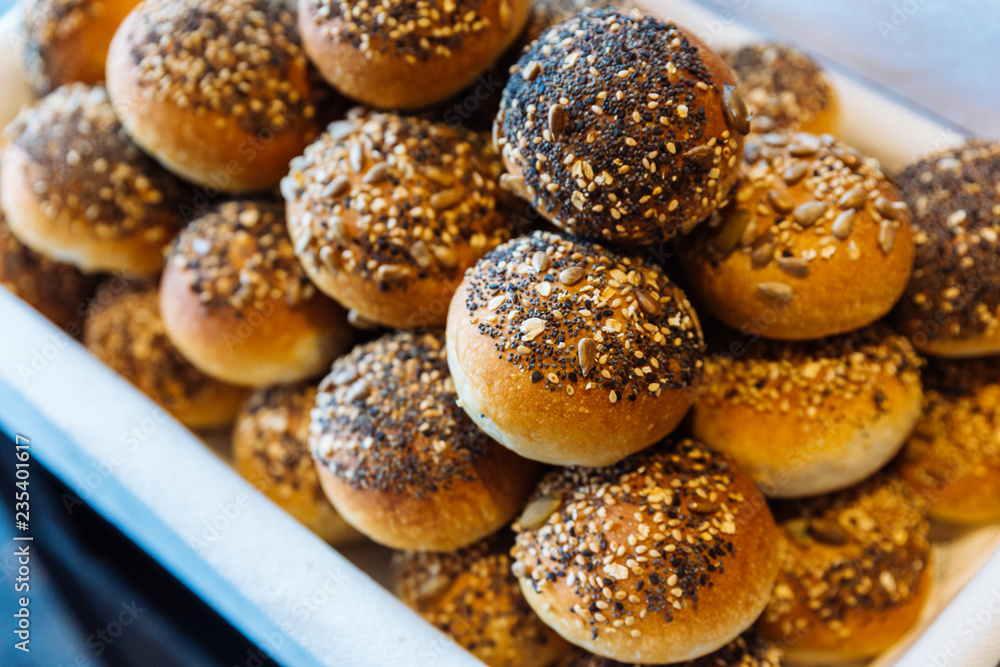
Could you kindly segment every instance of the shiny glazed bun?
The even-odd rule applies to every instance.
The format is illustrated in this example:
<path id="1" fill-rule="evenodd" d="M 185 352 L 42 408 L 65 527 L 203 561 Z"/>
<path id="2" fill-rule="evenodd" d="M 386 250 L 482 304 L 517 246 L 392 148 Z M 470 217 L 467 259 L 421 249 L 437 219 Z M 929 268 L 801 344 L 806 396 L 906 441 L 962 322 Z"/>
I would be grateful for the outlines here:
<path id="1" fill-rule="evenodd" d="M 443 335 L 401 331 L 360 346 L 335 362 L 330 374 L 322 381 L 312 416 L 310 444 L 325 492 L 339 513 L 358 530 L 382 545 L 414 551 L 446 551 L 466 546 L 500 529 L 516 514 L 533 487 L 541 467 L 512 453 L 485 436 L 456 404 L 455 388 L 447 369 Z"/>
<path id="2" fill-rule="evenodd" d="M 766 606 L 777 573 L 777 537 L 774 521 L 764 500 L 750 478 L 727 458 L 690 440 L 662 443 L 608 468 L 570 468 L 552 471 L 544 478 L 513 529 L 518 533 L 512 554 L 523 594 L 536 613 L 568 641 L 593 653 L 623 662 L 670 663 L 698 658 L 722 648 L 750 627 Z"/>
<path id="3" fill-rule="evenodd" d="M 107 63 L 107 88 L 125 129 L 139 145 L 169 170 L 200 186 L 234 194 L 273 188 L 287 172 L 287 165 L 318 133 L 317 92 L 300 45 L 295 16 L 284 3 L 270 0 L 144 0 L 125 20 L 112 40 Z"/>
<path id="4" fill-rule="evenodd" d="M 26 109 L 4 130 L 9 143 L 4 152 L 0 182 L 1 202 L 11 231 L 20 241 L 38 253 L 60 262 L 73 264 L 85 272 L 113 271 L 133 275 L 151 275 L 160 272 L 163 248 L 184 225 L 179 206 L 184 195 L 183 184 L 142 153 L 123 130 L 103 87 L 72 84 L 62 87 Z"/>
<path id="5" fill-rule="evenodd" d="M 923 397 L 920 378 L 921 361 L 907 340 L 880 324 L 850 334 L 814 341 L 791 343 L 758 340 L 736 358 L 726 354 L 709 356 L 691 420 L 692 434 L 711 448 L 730 454 L 769 496 L 787 498 L 822 494 L 858 483 L 882 467 L 896 454 L 920 417 Z"/>
<path id="6" fill-rule="evenodd" d="M 913 265 L 913 246 L 908 209 L 875 159 L 860 156 L 857 151 L 827 135 L 795 134 L 767 134 L 751 140 L 746 152 L 746 180 L 738 187 L 733 203 L 682 241 L 679 257 L 701 302 L 718 318 L 731 327 L 769 338 L 792 340 L 812 339 L 847 332 L 874 322 L 888 312 L 903 293 Z"/>
<path id="7" fill-rule="evenodd" d="M 312 377 L 323 371 L 354 339 L 343 310 L 315 290 L 297 261 L 287 235 L 284 210 L 278 201 L 228 201 L 194 219 L 168 250 L 161 286 L 161 308 L 168 335 L 181 352 L 203 372 L 233 384 L 260 387 Z"/>
<path id="8" fill-rule="evenodd" d="M 79 334 L 87 298 L 95 286 L 96 278 L 85 275 L 71 265 L 55 262 L 31 250 L 15 238 L 8 228 L 4 215 L 0 209 L 0 284 L 33 307 L 59 327 L 68 330 L 75 335 Z"/>
<path id="9" fill-rule="evenodd" d="M 511 560 L 506 552 L 510 544 L 505 533 L 454 552 L 399 552 L 393 556 L 392 571 L 396 594 L 410 607 L 489 667 L 548 667 L 571 648 L 567 643 L 540 620 L 527 604 L 511 571 Z"/>
<path id="10" fill-rule="evenodd" d="M 482 255 L 510 237 L 507 220 L 497 209 L 496 181 L 502 170 L 500 160 L 480 134 L 415 118 L 355 109 L 346 120 L 336 122 L 293 163 L 290 174 L 281 182 L 287 205 L 289 230 L 298 256 L 307 273 L 321 290 L 368 321 L 396 328 L 443 327 L 448 305 L 465 271 Z"/>
<path id="11" fill-rule="evenodd" d="M 139 0 L 25 0 L 21 3 L 22 23 L 25 38 L 23 52 L 25 73 L 29 82 L 38 95 L 44 95 L 65 84 L 75 82 L 91 84 L 103 81 L 105 76 L 105 62 L 109 45 L 118 26 L 130 11 L 138 4 Z"/>
<path id="12" fill-rule="evenodd" d="M 931 581 L 929 530 L 920 499 L 900 478 L 883 473 L 857 486 L 829 496 L 784 503 L 774 506 L 780 537 L 778 582 L 757 628 L 762 635 L 786 647 L 788 660 L 804 664 L 833 664 L 872 657 L 894 644 L 915 624 L 926 601 Z"/>
<path id="13" fill-rule="evenodd" d="M 530 0 L 456 0 L 424 2 L 417 0 L 389 0 L 381 2 L 342 0 L 299 0 L 299 22 L 306 51 L 326 80 L 342 93 L 365 104 L 384 109 L 414 109 L 440 102 L 463 88 L 494 63 L 519 34 L 526 23 L 531 4 Z"/>
<path id="14" fill-rule="evenodd" d="M 743 634 L 719 650 L 695 660 L 675 663 L 674 667 L 781 667 L 783 652 L 780 648 L 751 631 Z M 624 663 L 591 654 L 578 648 L 558 662 L 556 667 L 630 667 Z"/>
<path id="15" fill-rule="evenodd" d="M 912 278 L 893 315 L 898 327 L 923 353 L 947 357 L 974 357 L 1000 353 L 1000 204 L 1000 143 L 974 140 L 958 147 L 926 157 L 905 168 L 898 178 L 900 194 L 910 207 L 913 217 L 916 259 Z"/>
<path id="16" fill-rule="evenodd" d="M 898 472 L 926 499 L 930 516 L 936 519 L 962 524 L 984 523 L 1000 520 L 1000 406 L 1000 357 L 970 361 L 932 360 L 925 374 L 927 387 L 924 412 L 897 462 Z"/>
<path id="17" fill-rule="evenodd" d="M 830 82 L 817 62 L 805 53 L 790 45 L 776 42 L 750 44 L 738 49 L 721 52 L 721 56 L 731 69 L 737 79 L 747 107 L 752 115 L 751 127 L 754 132 L 768 132 L 786 130 L 798 130 L 816 134 L 835 133 L 839 124 L 836 95 Z"/>
<path id="18" fill-rule="evenodd" d="M 232 439 L 233 455 L 236 471 L 263 493 L 324 540 L 335 545 L 356 540 L 361 536 L 341 518 L 324 495 L 310 452 L 308 440 L 311 411 L 318 389 L 312 381 L 289 385 L 279 385 L 255 391 L 242 407 L 235 421 Z"/>
<path id="19" fill-rule="evenodd" d="M 728 67 L 703 42 L 674 24 L 609 8 L 584 12 L 550 28 L 527 49 L 511 72 L 494 128 L 494 139 L 509 172 L 502 183 L 533 204 L 539 213 L 567 232 L 609 241 L 655 245 L 692 228 L 725 200 L 738 175 L 744 135 L 749 129 L 748 116 Z"/>
<path id="20" fill-rule="evenodd" d="M 447 325 L 448 361 L 462 406 L 479 427 L 505 446 L 530 459 L 558 465 L 609 465 L 658 441 L 674 429 L 687 412 L 701 374 L 703 342 L 698 319 L 682 291 L 658 268 L 642 259 L 624 256 L 604 247 L 557 234 L 539 231 L 506 243 L 485 256 L 467 275 L 452 301 Z"/>
<path id="21" fill-rule="evenodd" d="M 247 390 L 225 384 L 206 376 L 185 360 L 166 336 L 163 322 L 159 314 L 157 289 L 153 286 L 136 285 L 116 292 L 110 300 L 94 299 L 84 327 L 84 344 L 95 356 L 174 416 L 179 421 L 191 428 L 215 428 L 230 424 L 247 395 Z"/>

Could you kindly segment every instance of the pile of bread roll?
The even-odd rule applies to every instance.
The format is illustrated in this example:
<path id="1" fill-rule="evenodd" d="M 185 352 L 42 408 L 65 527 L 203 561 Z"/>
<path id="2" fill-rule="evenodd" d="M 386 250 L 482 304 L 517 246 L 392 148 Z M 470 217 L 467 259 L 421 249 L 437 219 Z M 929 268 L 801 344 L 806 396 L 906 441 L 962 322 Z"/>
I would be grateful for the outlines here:
<path id="1" fill-rule="evenodd" d="M 0 172 L 0 282 L 83 341 L 95 354 L 191 428 L 233 427 L 233 457 L 240 474 L 333 545 L 365 537 L 394 549 L 397 593 L 410 606 L 489 665 L 546 665 L 831 663 L 873 657 L 900 639 L 918 621 L 934 577 L 929 519 L 969 525 L 1000 519 L 1000 144 L 976 141 L 921 159 L 894 176 L 837 137 L 837 96 L 817 64 L 796 49 L 771 42 L 718 54 L 681 26 L 643 14 L 621 1 L 599 9 L 563 0 L 218 0 L 33 0 L 24 3 L 27 72 L 40 97 L 7 128 Z"/>

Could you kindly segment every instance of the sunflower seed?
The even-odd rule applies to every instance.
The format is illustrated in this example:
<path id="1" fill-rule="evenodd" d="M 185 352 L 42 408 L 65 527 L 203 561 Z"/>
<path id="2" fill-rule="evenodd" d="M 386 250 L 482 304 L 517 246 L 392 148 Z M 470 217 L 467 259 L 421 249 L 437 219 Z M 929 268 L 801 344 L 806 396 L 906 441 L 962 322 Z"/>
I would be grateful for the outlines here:
<path id="1" fill-rule="evenodd" d="M 385 283 L 402 281 L 407 278 L 410 270 L 405 267 L 393 264 L 385 264 L 380 266 L 375 273 L 376 281 Z"/>
<path id="2" fill-rule="evenodd" d="M 594 366 L 597 354 L 597 345 L 595 341 L 588 337 L 579 339 L 578 348 L 578 361 L 583 375 L 586 376 Z"/>
<path id="3" fill-rule="evenodd" d="M 457 254 L 452 248 L 441 246 L 433 246 L 432 251 L 435 258 L 442 267 L 446 269 L 453 269 L 457 267 L 458 263 L 458 258 Z"/>
<path id="4" fill-rule="evenodd" d="M 702 145 L 693 148 L 685 152 L 682 156 L 688 161 L 690 161 L 703 168 L 707 168 L 711 166 L 714 160 L 715 152 L 714 148 L 706 145 Z"/>
<path id="5" fill-rule="evenodd" d="M 788 146 L 788 150 L 791 155 L 797 157 L 802 157 L 814 155 L 820 149 L 820 139 L 814 135 L 801 133 L 795 136 L 795 141 Z"/>
<path id="6" fill-rule="evenodd" d="M 553 137 L 557 139 L 563 135 L 567 119 L 565 109 L 561 104 L 554 104 L 549 108 L 548 115 L 548 122 L 550 131 Z"/>
<path id="7" fill-rule="evenodd" d="M 462 189 L 454 188 L 440 191 L 435 193 L 430 196 L 429 201 L 430 206 L 436 210 L 443 210 L 454 207 L 464 199 L 465 195 Z"/>
<path id="8" fill-rule="evenodd" d="M 778 256 L 775 261 L 782 270 L 791 275 L 798 277 L 806 277 L 809 273 L 810 268 L 807 260 L 795 257 L 786 257 Z"/>
<path id="9" fill-rule="evenodd" d="M 522 72 L 522 75 L 525 80 L 530 82 L 535 80 L 542 70 L 542 67 L 540 63 L 536 61 L 532 61 L 527 64 Z"/>
<path id="10" fill-rule="evenodd" d="M 713 242 L 713 248 L 718 253 L 725 256 L 734 250 L 739 243 L 742 234 L 750 220 L 750 211 L 741 208 L 736 210 L 727 217 L 721 229 Z"/>
<path id="11" fill-rule="evenodd" d="M 333 198 L 339 197 L 347 192 L 350 188 L 351 180 L 346 176 L 340 175 L 331 182 L 327 189 L 326 196 Z"/>
<path id="12" fill-rule="evenodd" d="M 752 264 L 757 268 L 761 268 L 765 266 L 772 260 L 776 246 L 773 240 L 766 240 L 761 242 L 752 250 L 751 255 Z"/>
<path id="13" fill-rule="evenodd" d="M 793 215 L 794 220 L 803 227 L 809 227 L 816 223 L 826 212 L 828 208 L 828 202 L 814 201 L 800 205 L 795 209 Z"/>
<path id="14" fill-rule="evenodd" d="M 511 194 L 522 199 L 529 200 L 531 197 L 528 191 L 523 177 L 513 175 L 509 173 L 503 173 L 499 179 L 499 184 L 502 189 Z"/>
<path id="15" fill-rule="evenodd" d="M 883 220 L 880 226 L 878 240 L 880 248 L 885 254 L 889 254 L 893 247 L 896 233 L 896 229 L 891 220 Z"/>
<path id="16" fill-rule="evenodd" d="M 809 522 L 809 532 L 815 540 L 832 545 L 842 545 L 847 543 L 849 537 L 846 531 L 836 522 L 815 519 Z"/>
<path id="17" fill-rule="evenodd" d="M 640 307 L 646 314 L 654 317 L 659 316 L 662 312 L 662 304 L 657 300 L 644 293 L 640 293 L 637 299 Z"/>
<path id="18" fill-rule="evenodd" d="M 699 514 L 710 514 L 714 513 L 719 509 L 718 505 L 708 500 L 697 498 L 693 498 L 688 501 L 688 508 L 692 513 Z"/>
<path id="19" fill-rule="evenodd" d="M 544 525 L 549 518 L 558 510 L 561 505 L 561 498 L 552 494 L 547 494 L 530 502 L 525 508 L 517 522 L 521 530 L 534 530 Z"/>
<path id="20" fill-rule="evenodd" d="M 431 265 L 432 259 L 430 252 L 425 242 L 421 240 L 418 240 L 410 246 L 410 254 L 419 267 L 427 269 Z"/>
<path id="21" fill-rule="evenodd" d="M 895 202 L 883 196 L 879 196 L 875 201 L 875 207 L 877 211 L 885 217 L 895 221 L 899 221 L 905 217 L 907 210 L 906 204 L 900 201 Z"/>
<path id="22" fill-rule="evenodd" d="M 343 401 L 346 403 L 353 403 L 357 401 L 365 399 L 370 394 L 370 388 L 367 382 L 364 378 L 360 378 L 352 383 L 347 389 L 343 397 Z"/>
<path id="23" fill-rule="evenodd" d="M 542 273 L 548 270 L 551 263 L 549 255 L 543 251 L 536 251 L 532 256 L 531 263 L 535 273 Z"/>
<path id="24" fill-rule="evenodd" d="M 808 164 L 804 161 L 799 161 L 785 169 L 782 175 L 784 182 L 789 186 L 794 185 L 800 181 L 805 176 L 808 171 Z"/>
<path id="25" fill-rule="evenodd" d="M 572 266 L 560 271 L 558 278 L 564 285 L 573 285 L 583 278 L 586 272 L 579 266 Z"/>
<path id="26" fill-rule="evenodd" d="M 432 165 L 424 168 L 424 173 L 428 179 L 437 184 L 446 187 L 451 186 L 454 182 L 454 177 L 449 172 Z"/>
<path id="27" fill-rule="evenodd" d="M 791 298 L 794 292 L 793 288 L 785 283 L 773 281 L 767 282 L 757 283 L 755 287 L 759 293 L 766 297 L 772 298 L 778 300 L 786 300 Z"/>
<path id="28" fill-rule="evenodd" d="M 334 140 L 339 140 L 349 135 L 354 129 L 354 122 L 349 120 L 341 120 L 330 123 L 327 128 L 327 134 Z"/>
<path id="29" fill-rule="evenodd" d="M 349 163 L 354 172 L 359 174 L 363 171 L 365 164 L 365 158 L 363 146 L 359 143 L 355 143 L 351 148 L 349 154 Z"/>
<path id="30" fill-rule="evenodd" d="M 529 341 L 541 334 L 546 329 L 546 321 L 540 318 L 534 317 L 525 320 L 520 326 L 520 331 L 522 332 L 524 340 Z"/>
<path id="31" fill-rule="evenodd" d="M 451 580 L 447 577 L 441 574 L 435 574 L 421 584 L 415 591 L 415 602 L 422 607 L 430 607 L 440 599 L 447 591 L 451 584 Z"/>
<path id="32" fill-rule="evenodd" d="M 365 175 L 362 182 L 369 184 L 377 184 L 387 179 L 389 175 L 389 168 L 387 163 L 383 161 L 372 166 Z"/>
<path id="33" fill-rule="evenodd" d="M 853 229 L 853 225 L 855 216 L 855 209 L 849 209 L 840 213 L 834 221 L 831 227 L 831 233 L 838 239 L 843 240 L 849 237 Z"/>
<path id="34" fill-rule="evenodd" d="M 767 196 L 767 200 L 770 206 L 777 212 L 782 214 L 786 214 L 792 211 L 794 207 L 793 202 L 785 195 L 773 189 L 768 191 Z"/>
<path id="35" fill-rule="evenodd" d="M 855 187 L 843 194 L 838 201 L 838 206 L 842 209 L 852 209 L 860 206 L 867 200 L 867 191 L 861 187 Z"/>
<path id="36" fill-rule="evenodd" d="M 725 84 L 723 90 L 723 106 L 725 115 L 731 127 L 740 134 L 745 135 L 749 133 L 750 129 L 750 115 L 743 99 L 736 87 L 730 84 Z"/>

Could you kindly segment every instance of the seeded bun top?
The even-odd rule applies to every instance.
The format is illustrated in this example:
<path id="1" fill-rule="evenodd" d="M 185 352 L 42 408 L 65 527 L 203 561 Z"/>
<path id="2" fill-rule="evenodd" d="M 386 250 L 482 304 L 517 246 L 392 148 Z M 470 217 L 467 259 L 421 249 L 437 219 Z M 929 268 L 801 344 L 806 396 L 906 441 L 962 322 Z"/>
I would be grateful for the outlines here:
<path id="1" fill-rule="evenodd" d="M 231 119 L 245 132 L 254 134 L 265 127 L 276 135 L 294 125 L 294 121 L 314 118 L 316 111 L 308 80 L 308 62 L 300 46 L 296 16 L 283 2 L 268 0 L 144 0 L 130 18 L 127 50 L 137 74 L 139 88 L 159 103 L 177 106 L 200 116 L 217 115 L 215 122 L 220 129 L 227 127 Z"/>
<path id="2" fill-rule="evenodd" d="M 543 619 L 574 644 L 616 660 L 671 663 L 702 656 L 729 643 L 752 624 L 766 604 L 777 571 L 775 525 L 766 504 L 751 480 L 725 457 L 691 441 L 660 444 L 606 468 L 569 468 L 553 471 L 544 478 L 521 517 L 515 523 L 514 571 L 530 604 Z"/>
<path id="3" fill-rule="evenodd" d="M 818 64 L 807 54 L 787 44 L 769 42 L 751 44 L 735 50 L 722 51 L 721 55 L 738 79 L 745 102 L 752 115 L 751 125 L 754 132 L 769 132 L 782 130 L 829 131 L 830 127 L 822 127 L 822 116 L 830 111 L 834 104 L 832 87 Z"/>
<path id="4" fill-rule="evenodd" d="M 844 659 L 864 657 L 869 643 L 883 640 L 871 635 L 884 632 L 880 625 L 895 609 L 909 606 L 926 596 L 931 545 L 928 537 L 929 525 L 924 513 L 926 505 L 900 477 L 882 472 L 859 485 L 835 494 L 773 505 L 781 530 L 778 580 L 759 628 L 771 639 L 799 639 L 788 650 L 804 656 L 815 656 L 818 649 L 844 654 Z M 912 622 L 919 610 L 918 606 L 906 620 Z"/>
<path id="5" fill-rule="evenodd" d="M 691 388 L 701 376 L 703 341 L 697 316 L 683 293 L 662 270 L 640 259 L 623 256 L 603 246 L 538 230 L 531 235 L 515 239 L 491 252 L 467 275 L 464 308 L 482 336 L 492 339 L 496 352 L 523 373 L 527 379 L 551 391 L 595 391 L 607 396 L 610 403 L 646 395 L 658 396 L 661 390 Z"/>
<path id="6" fill-rule="evenodd" d="M 486 664 L 496 667 L 549 667 L 554 659 L 569 650 L 569 646 L 536 616 L 527 604 L 511 571 L 511 560 L 507 553 L 511 542 L 509 530 L 454 552 L 397 552 L 392 559 L 392 572 L 396 593 L 404 602 Z"/>
<path id="7" fill-rule="evenodd" d="M 746 149 L 746 178 L 736 192 L 733 203 L 687 237 L 680 258 L 692 280 L 692 285 L 715 315 L 734 328 L 751 327 L 768 338 L 800 340 L 839 334 L 864 326 L 886 314 L 902 293 L 912 267 L 913 248 L 907 208 L 877 161 L 828 136 L 803 133 L 755 134 Z M 757 329 L 751 325 L 770 309 L 776 317 Z"/>
<path id="8" fill-rule="evenodd" d="M 307 267 L 331 266 L 334 270 L 355 273 L 377 283 L 382 291 L 404 288 L 409 283 L 429 278 L 457 281 L 479 256 L 509 238 L 510 233 L 496 205 L 496 182 L 502 168 L 499 158 L 481 134 L 420 119 L 354 109 L 346 120 L 334 122 L 320 138 L 307 148 L 303 156 L 292 161 L 291 172 L 282 182 L 282 193 L 290 205 L 289 229 L 295 242 L 296 253 Z"/>
<path id="9" fill-rule="evenodd" d="M 446 363 L 443 335 L 401 331 L 358 346 L 350 353 L 336 360 L 329 375 L 323 380 L 312 416 L 311 444 L 314 457 L 341 481 L 359 489 L 371 489 L 385 493 L 430 494 L 453 483 L 473 479 L 476 462 L 499 446 L 478 430 L 456 402 L 455 391 Z"/>
<path id="10" fill-rule="evenodd" d="M 1000 142 L 971 141 L 962 146 L 930 155 L 907 167 L 898 177 L 900 195 L 909 205 L 913 216 L 916 259 L 912 279 L 895 312 L 897 323 L 917 346 L 930 353 L 948 356 L 976 356 L 1000 352 L 1000 265 L 997 260 L 1000 243 Z"/>
<path id="11" fill-rule="evenodd" d="M 198 295 L 201 303 L 209 306 L 230 308 L 236 311 L 247 309 L 262 310 L 268 301 L 276 301 L 294 308 L 317 297 L 317 292 L 296 259 L 287 233 L 283 206 L 279 202 L 242 200 L 226 202 L 193 220 L 176 239 L 167 257 L 172 266 L 190 276 L 189 288 Z"/>
<path id="12" fill-rule="evenodd" d="M 541 213 L 568 232 L 606 240 L 649 244 L 661 242 L 693 227 L 724 201 L 737 176 L 744 135 L 749 129 L 748 117 L 731 73 L 718 56 L 696 38 L 674 24 L 609 8 L 581 13 L 547 30 L 520 58 L 505 89 L 495 128 L 495 138 L 511 174 L 504 181 L 513 191 L 530 200 Z"/>
<path id="13" fill-rule="evenodd" d="M 538 38 L 545 30 L 574 16 L 587 9 L 598 7 L 611 7 L 625 13 L 637 8 L 633 0 L 602 0 L 595 2 L 588 0 L 536 0 L 532 5 L 532 9 L 527 26 L 519 41 L 526 46 Z"/>
<path id="14" fill-rule="evenodd" d="M 26 157 L 29 167 L 26 177 L 35 179 L 33 190 L 46 217 L 71 227 L 74 233 L 106 239 L 117 239 L 139 236 L 149 243 L 167 243 L 184 223 L 177 204 L 183 196 L 183 184 L 141 151 L 126 134 L 117 118 L 103 86 L 92 86 L 76 83 L 61 87 L 23 111 L 4 131 L 5 138 Z"/>
<path id="15" fill-rule="evenodd" d="M 747 632 L 717 651 L 694 660 L 676 664 L 672 667 L 781 667 L 782 663 L 783 651 L 776 645 L 751 632 Z M 591 654 L 581 649 L 577 649 L 558 663 L 558 667 L 632 667 L 624 663 Z"/>

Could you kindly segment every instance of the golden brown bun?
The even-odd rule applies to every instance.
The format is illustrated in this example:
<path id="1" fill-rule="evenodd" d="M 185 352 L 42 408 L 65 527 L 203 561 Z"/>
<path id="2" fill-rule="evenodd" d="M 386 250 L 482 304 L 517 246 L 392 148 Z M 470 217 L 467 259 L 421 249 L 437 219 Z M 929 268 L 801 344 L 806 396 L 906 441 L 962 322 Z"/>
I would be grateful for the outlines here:
<path id="1" fill-rule="evenodd" d="M 84 329 L 84 344 L 93 354 L 190 428 L 216 428 L 230 424 L 248 394 L 245 389 L 228 385 L 204 375 L 184 359 L 167 338 L 158 308 L 158 292 L 155 286 L 126 286 L 110 283 L 107 288 L 99 291 L 111 297 L 93 300 Z"/>
<path id="2" fill-rule="evenodd" d="M 1000 417 L 1000 357 L 971 361 L 932 360 L 925 374 L 928 389 L 923 414 L 897 462 L 898 471 L 927 501 L 929 513 L 934 519 L 963 524 L 985 523 L 1000 520 L 1000 433 L 996 430 Z"/>
<path id="3" fill-rule="evenodd" d="M 255 391 L 243 406 L 235 421 L 232 441 L 234 464 L 238 473 L 304 525 L 328 542 L 335 545 L 357 540 L 361 536 L 340 517 L 323 493 L 310 452 L 308 443 L 310 416 L 317 390 L 315 383 L 305 382 L 292 385 L 279 385 Z"/>
<path id="4" fill-rule="evenodd" d="M 506 243 L 487 255 L 469 272 L 452 301 L 447 325 L 448 361 L 462 406 L 479 427 L 499 442 L 526 458 L 559 465 L 609 465 L 658 441 L 674 429 L 686 413 L 701 374 L 703 343 L 698 319 L 683 293 L 661 270 L 639 258 L 626 257 L 604 247 L 557 234 L 539 231 Z"/>
<path id="5" fill-rule="evenodd" d="M 158 274 L 162 261 L 162 249 L 184 225 L 179 206 L 183 196 L 183 184 L 142 153 L 123 130 L 103 87 L 72 84 L 62 87 L 25 110 L 4 131 L 10 142 L 4 152 L 0 185 L 2 206 L 12 233 L 26 246 L 52 259 L 77 266 L 84 272 L 114 271 L 132 275 Z"/>
<path id="6" fill-rule="evenodd" d="M 161 287 L 161 309 L 170 339 L 187 358 L 203 372 L 233 384 L 260 387 L 312 377 L 326 369 L 335 357 L 348 347 L 353 337 L 344 310 L 315 290 L 296 260 L 286 231 L 283 207 L 277 202 L 229 201 L 195 219 L 179 236 L 168 252 Z"/>
<path id="7" fill-rule="evenodd" d="M 60 86 L 71 82 L 96 83 L 104 80 L 106 55 L 114 33 L 127 14 L 137 5 L 139 0 L 25 0 L 22 4 L 22 23 L 25 39 L 23 54 L 27 79 L 38 95 L 45 95 Z"/>
<path id="8" fill-rule="evenodd" d="M 568 641 L 593 653 L 623 662 L 670 663 L 697 658 L 722 648 L 751 626 L 766 606 L 777 573 L 777 537 L 774 521 L 765 501 L 750 478 L 727 458 L 690 440 L 662 443 L 608 468 L 566 468 L 546 475 L 515 525 L 514 570 L 528 602 L 540 617 Z"/>
<path id="9" fill-rule="evenodd" d="M 96 281 L 95 277 L 87 276 L 71 265 L 55 262 L 31 250 L 15 238 L 8 228 L 4 215 L 0 209 L 0 284 L 33 307 L 58 326 L 74 335 L 79 335 L 82 316 L 85 311 L 87 298 L 93 291 Z"/>
<path id="10" fill-rule="evenodd" d="M 520 58 L 505 89 L 493 135 L 509 172 L 503 183 L 532 204 L 545 217 L 567 232 L 614 242 L 656 244 L 692 228 L 723 203 L 738 175 L 744 135 L 749 129 L 748 117 L 727 65 L 698 38 L 671 23 L 609 8 L 581 13 L 547 30 Z M 622 53 L 637 54 L 624 62 Z"/>
<path id="11" fill-rule="evenodd" d="M 777 42 L 752 43 L 739 49 L 722 51 L 721 56 L 734 73 L 747 107 L 752 115 L 751 126 L 753 131 L 761 133 L 776 131 L 796 130 L 819 134 L 825 133 L 838 134 L 839 121 L 837 97 L 829 80 L 818 63 L 807 54 L 788 44 Z"/>
<path id="12" fill-rule="evenodd" d="M 304 156 L 293 161 L 290 174 L 282 181 L 282 192 L 286 200 L 290 232 L 298 255 L 307 273 L 321 290 L 368 321 L 396 328 L 444 327 L 449 303 L 466 269 L 485 253 L 510 237 L 509 223 L 497 208 L 496 181 L 502 170 L 501 162 L 480 134 L 419 119 L 355 109 L 346 120 L 333 123 L 318 141 L 307 148 Z"/>
<path id="13" fill-rule="evenodd" d="M 931 548 L 922 500 L 898 476 L 882 473 L 859 485 L 833 495 L 779 504 L 774 509 L 780 528 L 779 560 L 781 567 L 771 600 L 757 627 L 762 635 L 785 646 L 788 660 L 806 664 L 829 664 L 868 658 L 880 653 L 900 639 L 916 622 L 926 601 L 931 581 Z"/>
<path id="14" fill-rule="evenodd" d="M 717 651 L 697 659 L 680 663 L 676 663 L 674 667 L 782 667 L 783 652 L 778 646 L 764 639 L 752 631 L 748 631 Z M 623 663 L 591 654 L 577 647 L 558 663 L 556 667 L 629 667 Z"/>
<path id="15" fill-rule="evenodd" d="M 817 341 L 789 343 L 760 340 L 746 348 L 737 359 L 725 353 L 706 358 L 703 384 L 699 389 L 691 423 L 692 434 L 712 448 L 730 454 L 768 496 L 784 498 L 818 495 L 856 484 L 877 471 L 897 453 L 921 415 L 922 396 L 919 368 L 921 361 L 907 340 L 881 324 L 846 335 Z"/>
<path id="16" fill-rule="evenodd" d="M 860 156 L 855 150 L 829 136 L 798 134 L 769 134 L 751 139 L 746 151 L 746 181 L 740 185 L 730 205 L 683 240 L 679 255 L 696 295 L 717 318 L 746 334 L 786 340 L 803 340 L 844 333 L 872 323 L 887 313 L 903 292 L 913 266 L 913 245 L 907 208 L 898 198 L 895 188 L 874 159 Z"/>
<path id="17" fill-rule="evenodd" d="M 387 335 L 360 347 L 335 362 L 330 374 L 323 380 L 313 413 L 310 442 L 323 488 L 338 512 L 354 527 L 377 542 L 393 548 L 417 551 L 446 551 L 466 546 L 502 528 L 523 505 L 541 470 L 539 465 L 516 456 L 481 433 L 456 404 L 455 388 L 448 373 L 442 334 L 402 332 Z"/>
<path id="18" fill-rule="evenodd" d="M 112 41 L 107 62 L 107 89 L 125 129 L 139 145 L 169 170 L 211 192 L 243 193 L 266 190 L 276 185 L 287 172 L 287 164 L 318 135 L 317 96 L 299 40 L 294 14 L 281 3 L 268 0 L 144 0 L 125 20 Z"/>
<path id="19" fill-rule="evenodd" d="M 907 167 L 898 177 L 900 195 L 912 211 L 916 259 L 912 278 L 893 315 L 897 327 L 924 353 L 946 357 L 977 357 L 1000 353 L 1000 265 L 997 261 L 1000 242 L 1000 143 L 972 140 L 963 145 L 928 156 Z"/>
<path id="20" fill-rule="evenodd" d="M 384 109 L 414 109 L 440 102 L 460 90 L 493 64 L 520 33 L 527 20 L 531 4 L 530 0 L 459 0 L 443 3 L 422 3 L 415 0 L 398 0 L 391 3 L 369 3 L 359 15 L 357 5 L 345 0 L 299 0 L 299 23 L 305 49 L 325 79 L 340 92 L 360 102 Z M 345 14 L 350 14 L 350 20 L 344 21 Z"/>
<path id="21" fill-rule="evenodd" d="M 481 541 L 458 551 L 444 553 L 398 552 L 391 561 L 395 593 L 420 615 L 490 667 L 547 667 L 570 650 L 570 646 L 539 619 L 527 604 L 511 571 L 511 560 L 506 552 L 509 545 L 509 532 Z"/>

